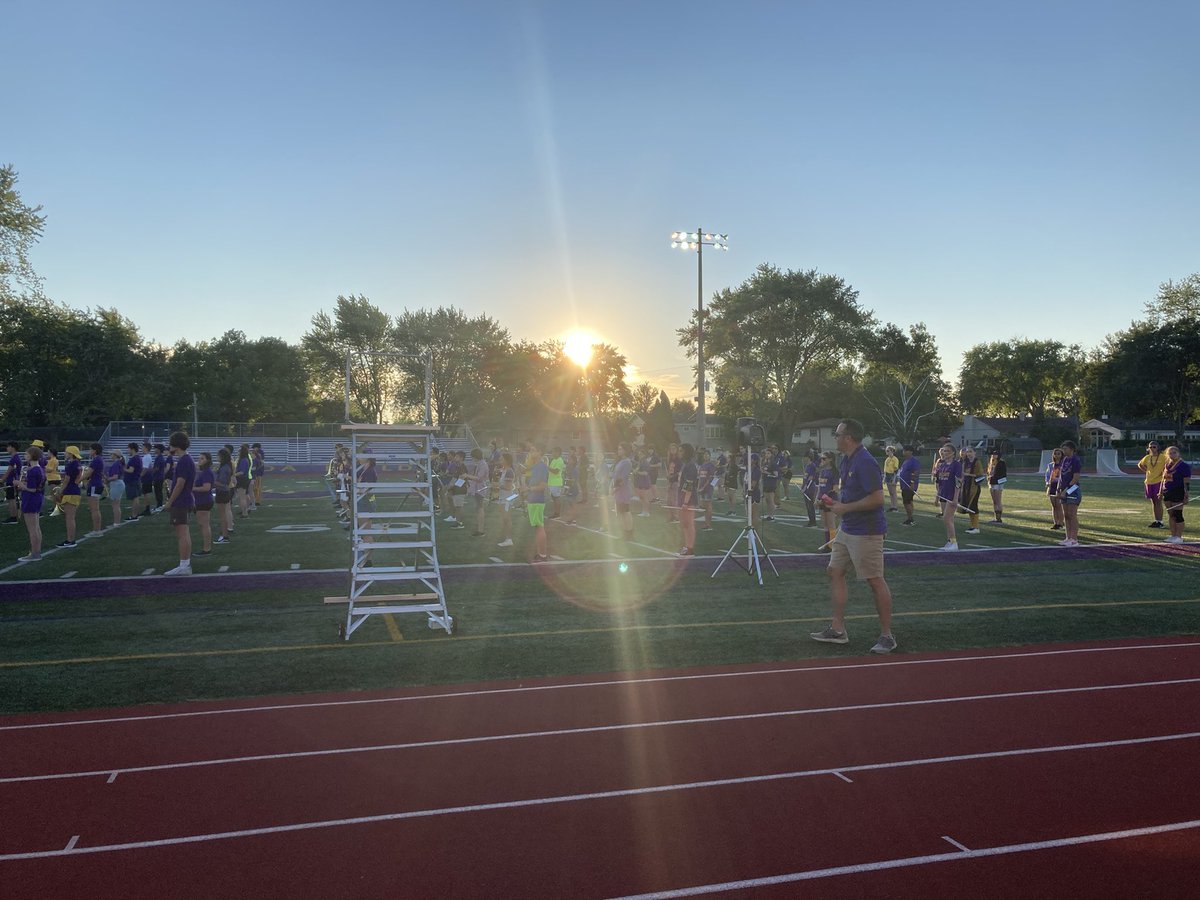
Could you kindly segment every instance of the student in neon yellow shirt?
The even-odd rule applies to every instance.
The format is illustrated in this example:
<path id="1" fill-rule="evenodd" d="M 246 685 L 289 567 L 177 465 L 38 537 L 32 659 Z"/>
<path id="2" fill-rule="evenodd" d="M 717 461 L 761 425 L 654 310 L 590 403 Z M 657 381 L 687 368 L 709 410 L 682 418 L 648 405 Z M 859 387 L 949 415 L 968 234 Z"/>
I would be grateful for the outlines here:
<path id="1" fill-rule="evenodd" d="M 887 445 L 885 451 L 885 456 L 882 469 L 885 483 L 889 491 L 890 503 L 889 512 L 897 512 L 897 474 L 900 467 L 900 461 L 896 454 L 896 448 L 892 445 Z"/>
<path id="2" fill-rule="evenodd" d="M 1138 462 L 1138 468 L 1145 473 L 1145 495 L 1152 505 L 1154 519 L 1147 527 L 1154 528 L 1163 528 L 1163 504 L 1160 494 L 1163 475 L 1167 460 L 1165 454 L 1160 452 L 1160 444 L 1156 441 L 1150 441 L 1147 448 L 1147 454 Z"/>
<path id="3" fill-rule="evenodd" d="M 566 466 L 561 447 L 554 447 L 548 465 L 548 475 L 547 486 L 553 502 L 553 510 L 549 518 L 558 518 L 560 514 L 560 506 L 564 482 L 564 474 Z"/>

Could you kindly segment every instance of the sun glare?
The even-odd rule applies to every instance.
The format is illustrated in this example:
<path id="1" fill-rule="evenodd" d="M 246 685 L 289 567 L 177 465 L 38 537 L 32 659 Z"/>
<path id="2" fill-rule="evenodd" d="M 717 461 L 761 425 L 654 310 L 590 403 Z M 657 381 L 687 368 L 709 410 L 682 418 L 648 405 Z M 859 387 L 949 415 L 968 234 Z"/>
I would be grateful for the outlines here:
<path id="1" fill-rule="evenodd" d="M 584 330 L 573 330 L 565 335 L 563 339 L 564 346 L 563 351 L 568 358 L 581 367 L 586 367 L 591 360 L 594 344 L 602 343 L 601 339 L 592 332 Z"/>

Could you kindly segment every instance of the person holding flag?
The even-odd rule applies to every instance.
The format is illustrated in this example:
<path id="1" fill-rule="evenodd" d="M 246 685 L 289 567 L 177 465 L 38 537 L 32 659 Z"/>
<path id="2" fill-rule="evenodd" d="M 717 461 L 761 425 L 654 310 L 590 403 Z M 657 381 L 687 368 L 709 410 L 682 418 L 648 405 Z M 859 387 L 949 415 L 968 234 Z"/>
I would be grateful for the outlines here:
<path id="1" fill-rule="evenodd" d="M 914 446 L 905 445 L 902 450 L 904 457 L 897 472 L 896 480 L 900 487 L 901 499 L 906 515 L 905 519 L 901 524 L 905 526 L 915 526 L 913 501 L 919 487 L 920 473 L 920 461 L 916 458 Z"/>

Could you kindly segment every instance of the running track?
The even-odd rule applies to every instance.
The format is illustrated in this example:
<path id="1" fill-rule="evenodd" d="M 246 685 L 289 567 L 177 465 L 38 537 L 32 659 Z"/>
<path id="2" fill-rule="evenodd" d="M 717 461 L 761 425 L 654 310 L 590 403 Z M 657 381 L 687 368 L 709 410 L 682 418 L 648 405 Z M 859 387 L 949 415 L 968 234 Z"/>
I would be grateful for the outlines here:
<path id="1" fill-rule="evenodd" d="M 0 883 L 5 897 L 599 897 L 688 890 L 758 896 L 1194 896 L 1200 852 L 1200 639 L 1183 638 L 829 661 L 346 695 L 341 694 L 0 719 Z"/>

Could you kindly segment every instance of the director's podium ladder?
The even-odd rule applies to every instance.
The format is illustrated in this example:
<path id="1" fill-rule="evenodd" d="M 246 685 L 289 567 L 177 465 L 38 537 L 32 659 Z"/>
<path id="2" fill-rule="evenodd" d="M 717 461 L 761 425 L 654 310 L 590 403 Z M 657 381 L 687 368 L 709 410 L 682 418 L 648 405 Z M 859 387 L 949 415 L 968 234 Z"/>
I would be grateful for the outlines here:
<path id="1" fill-rule="evenodd" d="M 452 635 L 455 623 L 447 608 L 437 555 L 433 481 L 434 426 L 346 424 L 342 428 L 348 432 L 353 474 L 350 483 L 350 525 L 351 551 L 349 591 L 346 597 L 326 597 L 325 603 L 347 603 L 346 619 L 338 631 L 347 640 L 371 615 L 424 613 L 430 629 L 440 628 Z M 369 457 L 376 459 L 377 482 L 359 482 L 359 471 Z M 392 592 L 376 594 L 377 587 Z"/>

